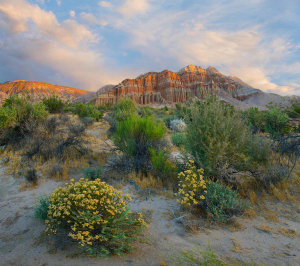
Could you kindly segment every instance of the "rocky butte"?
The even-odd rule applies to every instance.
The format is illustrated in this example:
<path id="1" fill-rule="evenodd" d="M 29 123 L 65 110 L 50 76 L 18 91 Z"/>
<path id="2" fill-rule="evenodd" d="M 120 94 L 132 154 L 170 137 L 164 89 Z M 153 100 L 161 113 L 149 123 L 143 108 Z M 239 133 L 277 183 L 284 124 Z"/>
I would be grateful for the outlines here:
<path id="1" fill-rule="evenodd" d="M 42 99 L 51 95 L 55 95 L 64 100 L 72 101 L 78 97 L 84 95 L 88 93 L 88 91 L 78 89 L 70 87 L 57 85 L 53 85 L 48 83 L 33 81 L 17 80 L 15 81 L 11 81 L 3 83 L 0 83 L 0 97 L 1 101 L 13 94 L 28 93 L 31 97 L 32 100 L 37 101 L 42 100 Z"/>
<path id="2" fill-rule="evenodd" d="M 205 69 L 199 66 L 189 65 L 176 72 L 177 73 L 167 70 L 160 72 L 151 72 L 141 75 L 134 79 L 126 79 L 114 87 L 110 85 L 102 88 L 97 92 L 96 104 L 101 105 L 107 103 L 113 104 L 123 97 L 129 97 L 134 100 L 137 104 L 170 104 L 178 102 L 184 102 L 193 97 L 202 98 L 206 95 L 215 95 L 221 98 L 242 101 L 254 95 L 261 93 L 261 91 L 250 86 L 245 83 L 238 78 L 224 75 L 214 68 L 212 66 Z"/>

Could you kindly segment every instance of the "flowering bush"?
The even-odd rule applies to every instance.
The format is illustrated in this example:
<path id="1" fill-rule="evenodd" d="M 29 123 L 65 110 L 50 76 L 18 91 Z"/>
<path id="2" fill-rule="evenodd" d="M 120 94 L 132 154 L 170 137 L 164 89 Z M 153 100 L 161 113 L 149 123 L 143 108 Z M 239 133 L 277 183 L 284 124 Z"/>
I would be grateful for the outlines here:
<path id="1" fill-rule="evenodd" d="M 64 187 L 60 187 L 53 192 L 49 198 L 49 205 L 46 231 L 50 234 L 56 234 L 60 228 L 66 229 L 69 233 L 70 237 L 75 240 L 89 253 L 93 255 L 102 256 L 113 254 L 119 255 L 132 249 L 132 243 L 145 226 L 145 223 L 140 213 L 131 213 L 128 208 L 128 204 L 131 200 L 129 195 L 122 196 L 122 192 L 118 192 L 111 186 L 99 180 L 89 181 L 82 178 L 78 183 L 73 180 Z"/>
<path id="2" fill-rule="evenodd" d="M 170 127 L 173 131 L 177 132 L 181 132 L 185 131 L 187 126 L 186 125 L 186 124 L 183 119 L 175 119 L 170 122 Z"/>
<path id="3" fill-rule="evenodd" d="M 207 192 L 206 187 L 206 183 L 203 178 L 203 169 L 196 169 L 195 164 L 194 166 L 194 161 L 191 160 L 186 164 L 187 170 L 178 174 L 179 183 L 178 185 L 179 189 L 178 190 L 178 194 L 177 194 L 179 198 L 180 199 L 176 200 L 184 206 L 198 206 L 205 198 L 205 196 Z"/>
<path id="4" fill-rule="evenodd" d="M 196 169 L 194 162 L 191 160 L 186 164 L 187 170 L 178 174 L 179 179 L 178 202 L 185 207 L 200 208 L 204 210 L 208 217 L 220 222 L 226 222 L 234 215 L 242 214 L 243 209 L 248 208 L 248 203 L 242 200 L 238 195 L 238 193 L 223 185 L 212 181 L 205 181 L 203 178 L 203 169 Z"/>

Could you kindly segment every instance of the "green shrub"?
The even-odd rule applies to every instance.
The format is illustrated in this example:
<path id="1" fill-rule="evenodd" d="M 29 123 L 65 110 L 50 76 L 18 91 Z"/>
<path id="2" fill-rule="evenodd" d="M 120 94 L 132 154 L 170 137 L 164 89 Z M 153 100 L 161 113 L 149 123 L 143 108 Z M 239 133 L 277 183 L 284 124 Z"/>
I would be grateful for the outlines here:
<path id="1" fill-rule="evenodd" d="M 68 232 L 68 236 L 78 243 L 87 253 L 96 256 L 106 256 L 112 254 L 120 255 L 127 252 L 131 251 L 133 247 L 133 243 L 146 225 L 140 213 L 131 213 L 128 206 L 131 200 L 130 195 L 124 195 L 99 179 L 93 181 L 85 180 L 83 177 L 78 183 L 73 180 L 64 187 L 60 187 L 53 191 L 49 198 L 48 216 L 46 221 L 48 234 L 56 234 L 59 230 L 63 229 Z"/>
<path id="2" fill-rule="evenodd" d="M 181 133 L 179 132 L 177 133 L 173 133 L 171 136 L 171 140 L 174 145 L 180 147 L 184 145 L 186 141 L 186 137 L 185 133 Z"/>
<path id="3" fill-rule="evenodd" d="M 257 131 L 264 132 L 265 128 L 266 115 L 267 111 L 265 110 L 261 111 L 256 107 L 250 107 L 249 109 L 243 112 L 243 114 L 246 119 L 250 124 L 254 132 L 259 132 Z"/>
<path id="4" fill-rule="evenodd" d="M 44 196 L 39 198 L 39 205 L 37 206 L 36 207 L 34 211 L 34 216 L 39 219 L 45 221 L 48 217 L 49 202 L 49 198 L 48 196 Z"/>
<path id="5" fill-rule="evenodd" d="M 219 173 L 219 169 L 225 165 L 237 166 L 245 164 L 248 159 L 246 155 L 248 149 L 247 145 L 252 144 L 248 141 L 251 136 L 239 112 L 234 110 L 232 107 L 219 101 L 214 98 L 210 98 L 201 102 L 197 102 L 192 105 L 186 115 L 185 120 L 187 122 L 187 126 L 185 146 L 186 150 L 192 155 L 198 165 L 202 168 L 210 175 L 214 176 Z"/>
<path id="6" fill-rule="evenodd" d="M 266 130 L 269 134 L 270 132 L 271 137 L 275 138 L 279 136 L 282 136 L 289 132 L 291 129 L 288 115 L 279 109 L 277 108 L 272 108 L 266 113 L 266 117 L 265 132 Z"/>
<path id="7" fill-rule="evenodd" d="M 83 176 L 86 178 L 93 180 L 97 179 L 102 177 L 103 173 L 103 169 L 100 167 L 96 167 L 98 168 L 86 168 L 82 170 Z"/>
<path id="8" fill-rule="evenodd" d="M 223 185 L 212 181 L 206 182 L 207 187 L 207 191 L 205 199 L 203 203 L 203 207 L 204 207 L 209 217 L 217 221 L 222 222 L 226 222 L 234 215 L 240 215 L 247 206 L 246 202 L 239 198 L 238 193 Z"/>
<path id="9" fill-rule="evenodd" d="M 56 96 L 51 96 L 47 98 L 44 98 L 42 102 L 46 106 L 48 111 L 51 113 L 59 113 L 63 112 L 65 105 L 64 101 L 60 98 Z"/>
<path id="10" fill-rule="evenodd" d="M 222 266 L 226 265 L 215 253 L 209 246 L 203 251 L 199 249 L 201 248 L 199 247 L 194 250 L 186 251 L 179 251 L 179 253 L 174 255 L 171 259 L 174 264 L 179 266 L 183 265 L 188 266 Z"/>
<path id="11" fill-rule="evenodd" d="M 92 104 L 85 104 L 81 103 L 79 104 L 75 104 L 74 103 L 72 112 L 82 118 L 88 117 L 92 118 L 96 121 L 99 121 L 103 116 L 103 112 L 99 111 L 98 107 Z"/>
<path id="12" fill-rule="evenodd" d="M 138 110 L 135 103 L 132 99 L 128 98 L 122 98 L 116 103 L 113 110 L 114 114 L 114 117 L 116 121 L 123 121 L 125 120 L 129 117 L 133 115 L 137 115 L 137 112 Z"/>
<path id="13" fill-rule="evenodd" d="M 153 149 L 150 150 L 151 158 L 151 162 L 155 172 L 157 176 L 159 176 L 165 185 L 172 179 L 174 178 L 176 172 L 176 168 L 175 167 L 168 159 L 168 155 L 164 151 L 159 148 L 157 152 Z"/>
<path id="14" fill-rule="evenodd" d="M 7 99 L 6 99 L 2 107 L 0 107 L 0 130 L 2 134 L 2 141 L 7 142 L 11 141 L 15 142 L 22 138 L 26 135 L 32 133 L 38 125 L 39 122 L 43 121 L 47 118 L 48 114 L 46 107 L 43 103 L 31 103 L 28 99 L 19 97 L 16 95 L 14 95 Z"/>
<path id="15" fill-rule="evenodd" d="M 166 128 L 162 122 L 157 122 L 153 121 L 151 117 L 146 117 L 130 116 L 130 117 L 117 123 L 116 131 L 113 137 L 115 143 L 119 148 L 123 152 L 128 156 L 130 156 L 133 160 L 134 168 L 136 172 L 141 171 L 147 172 L 146 171 L 149 165 L 150 159 L 150 149 L 154 149 L 158 147 L 162 138 L 166 132 Z"/>

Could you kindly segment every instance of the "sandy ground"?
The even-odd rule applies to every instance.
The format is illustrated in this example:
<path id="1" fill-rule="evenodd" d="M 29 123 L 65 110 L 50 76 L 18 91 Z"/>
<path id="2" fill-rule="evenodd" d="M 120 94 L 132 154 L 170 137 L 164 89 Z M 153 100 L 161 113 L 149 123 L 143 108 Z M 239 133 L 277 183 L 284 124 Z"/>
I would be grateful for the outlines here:
<path id="1" fill-rule="evenodd" d="M 151 222 L 145 234 L 146 243 L 138 243 L 133 253 L 122 257 L 100 258 L 91 258 L 83 256 L 75 244 L 63 237 L 46 238 L 43 234 L 45 226 L 42 222 L 33 217 L 33 211 L 39 197 L 51 192 L 54 188 L 64 183 L 47 179 L 36 188 L 18 191 L 23 180 L 4 175 L 2 167 L 0 181 L 0 265 L 159 265 L 163 261 L 170 265 L 169 260 L 178 249 L 185 250 L 193 249 L 198 244 L 202 250 L 209 244 L 221 258 L 234 258 L 249 262 L 254 261 L 260 265 L 300 265 L 299 235 L 294 235 L 289 237 L 279 233 L 280 228 L 290 229 L 294 232 L 300 232 L 299 212 L 292 216 L 279 218 L 277 222 L 268 222 L 264 217 L 259 216 L 252 220 L 240 217 L 237 222 L 243 226 L 234 230 L 229 226 L 222 227 L 203 225 L 199 232 L 187 233 L 182 225 L 176 219 L 172 219 L 172 213 L 179 209 L 174 199 L 165 199 L 160 196 L 153 196 L 151 199 L 134 195 L 133 209 L 152 212 Z M 266 224 L 272 231 L 263 231 Z M 291 208 L 288 203 L 280 208 Z"/>
<path id="2" fill-rule="evenodd" d="M 65 183 L 49 179 L 40 182 L 36 188 L 19 190 L 25 179 L 5 175 L 5 167 L 0 166 L 0 265 L 108 265 L 164 265 L 163 261 L 168 265 L 172 265 L 171 258 L 180 250 L 188 250 L 199 246 L 202 251 L 209 245 L 222 259 L 231 258 L 261 265 L 300 265 L 300 244 L 299 240 L 300 224 L 300 206 L 295 203 L 274 201 L 264 203 L 278 220 L 271 222 L 267 212 L 262 212 L 252 220 L 244 217 L 236 218 L 234 223 L 227 225 L 220 226 L 208 224 L 203 220 L 199 222 L 200 226 L 199 231 L 187 233 L 177 213 L 179 207 L 174 199 L 166 199 L 162 196 L 154 195 L 147 197 L 134 192 L 134 188 L 129 185 L 122 189 L 133 195 L 133 210 L 145 211 L 151 214 L 151 221 L 144 235 L 145 240 L 141 243 L 137 243 L 134 252 L 123 257 L 95 258 L 84 256 L 74 243 L 65 237 L 47 237 L 43 234 L 45 227 L 43 222 L 33 217 L 34 209 L 39 197 L 50 193 L 57 187 Z M 88 131 L 90 135 L 100 138 L 104 137 L 106 132 L 96 127 Z M 98 145 L 109 148 L 110 143 L 105 140 L 106 146 L 102 142 Z"/>

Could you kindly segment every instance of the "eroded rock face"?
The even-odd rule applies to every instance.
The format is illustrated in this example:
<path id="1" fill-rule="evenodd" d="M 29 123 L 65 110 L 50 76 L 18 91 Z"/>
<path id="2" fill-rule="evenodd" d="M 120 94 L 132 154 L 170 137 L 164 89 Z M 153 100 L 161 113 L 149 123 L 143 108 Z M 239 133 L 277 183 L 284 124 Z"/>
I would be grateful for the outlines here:
<path id="1" fill-rule="evenodd" d="M 9 96 L 13 94 L 28 93 L 33 101 L 37 101 L 41 100 L 46 97 L 48 97 L 52 95 L 56 95 L 64 100 L 68 100 L 72 101 L 78 97 L 88 93 L 88 91 L 77 89 L 70 87 L 55 85 L 50 84 L 42 82 L 32 81 L 16 80 L 18 81 L 13 81 L 0 84 L 0 92 L 4 96 L 0 98 L 2 99 Z"/>
<path id="2" fill-rule="evenodd" d="M 168 70 L 165 70 L 161 72 L 151 72 L 141 75 L 135 79 L 127 79 L 115 86 L 110 87 L 106 90 L 99 90 L 97 94 L 96 104 L 101 105 L 107 103 L 115 104 L 121 97 L 131 97 L 137 104 L 151 104 L 155 103 L 160 104 L 168 104 L 178 102 L 184 102 L 193 97 L 203 98 L 204 96 L 209 94 L 218 95 L 220 91 L 224 91 L 233 97 L 239 100 L 243 100 L 250 96 L 254 95 L 260 91 L 246 84 L 237 78 L 223 75 L 214 68 L 212 67 L 205 69 L 198 66 L 190 65 L 183 68 L 176 73 Z"/>

